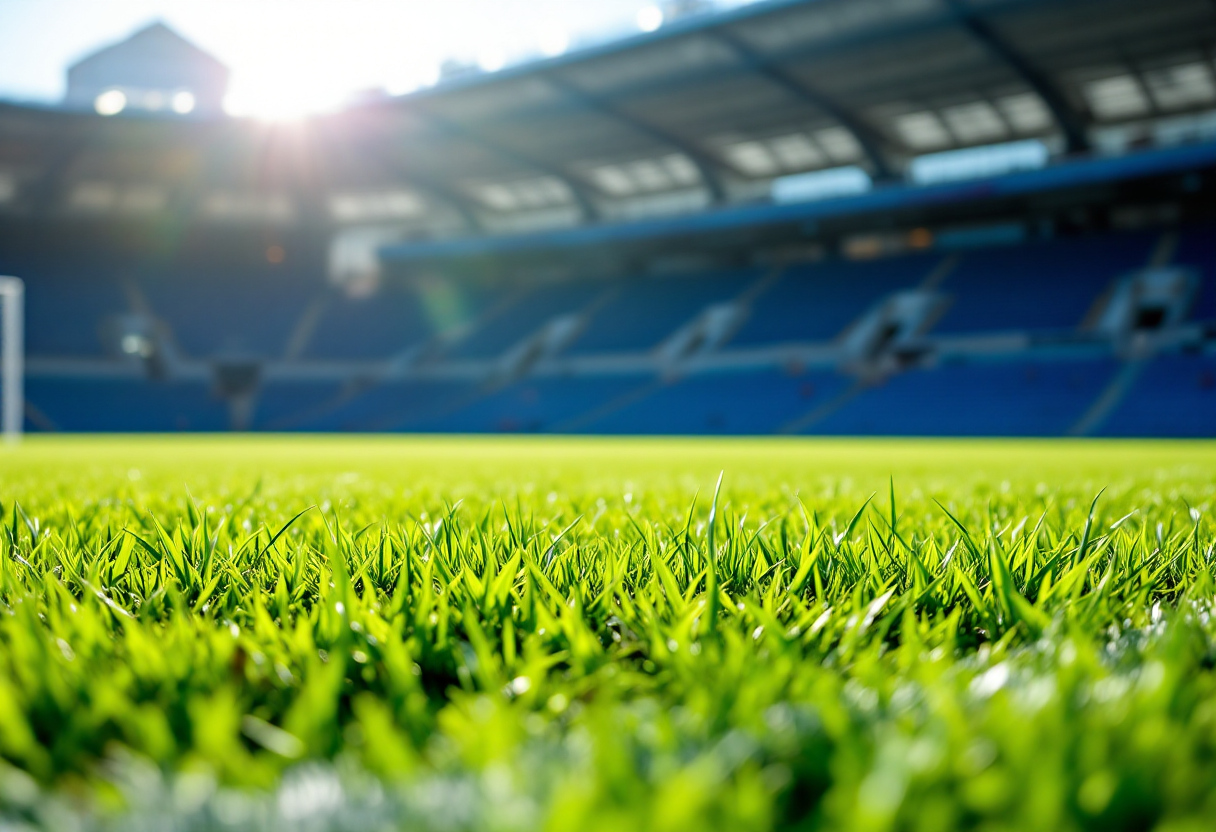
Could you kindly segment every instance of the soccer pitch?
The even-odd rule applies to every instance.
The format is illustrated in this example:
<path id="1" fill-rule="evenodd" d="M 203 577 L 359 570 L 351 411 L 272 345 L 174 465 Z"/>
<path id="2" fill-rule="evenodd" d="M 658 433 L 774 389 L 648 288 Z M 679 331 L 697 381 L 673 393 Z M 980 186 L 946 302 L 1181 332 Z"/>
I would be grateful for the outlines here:
<path id="1" fill-rule="evenodd" d="M 1216 443 L 275 437 L 34 439 L 0 454 L 0 826 L 7 829 L 691 830 L 1208 829 L 1216 811 L 1216 522 Z"/>

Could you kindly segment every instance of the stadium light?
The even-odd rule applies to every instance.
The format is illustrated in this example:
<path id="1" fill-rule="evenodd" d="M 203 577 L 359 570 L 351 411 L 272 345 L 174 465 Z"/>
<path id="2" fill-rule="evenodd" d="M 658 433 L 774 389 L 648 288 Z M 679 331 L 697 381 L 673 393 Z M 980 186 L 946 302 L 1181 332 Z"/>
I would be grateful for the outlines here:
<path id="1" fill-rule="evenodd" d="M 196 103 L 194 95 L 187 91 L 180 91 L 173 96 L 171 105 L 174 112 L 184 115 L 190 113 L 194 110 Z"/>
<path id="2" fill-rule="evenodd" d="M 112 89 L 104 92 L 97 96 L 94 103 L 96 112 L 101 115 L 106 116 L 112 116 L 121 113 L 125 108 L 127 104 L 127 96 L 120 90 Z"/>
<path id="3" fill-rule="evenodd" d="M 478 66 L 484 71 L 490 73 L 497 72 L 505 66 L 506 61 L 504 56 L 501 52 L 495 51 L 491 51 L 482 54 L 478 58 Z"/>
<path id="4" fill-rule="evenodd" d="M 415 67 L 410 71 L 397 77 L 386 85 L 387 92 L 393 96 L 405 95 L 424 88 L 435 86 L 440 81 L 440 68 L 438 64 L 432 64 L 427 66 Z"/>
<path id="5" fill-rule="evenodd" d="M 570 37 L 567 32 L 560 30 L 552 30 L 542 34 L 539 43 L 540 49 L 543 55 L 547 57 L 556 57 L 561 55 L 568 51 L 570 44 Z"/>
<path id="6" fill-rule="evenodd" d="M 122 336 L 120 346 L 123 353 L 127 355 L 148 358 L 153 354 L 153 347 L 151 342 L 146 336 L 136 333 L 129 333 Z"/>
<path id="7" fill-rule="evenodd" d="M 652 5 L 644 7 L 638 11 L 636 18 L 637 25 L 640 30 L 647 33 L 656 31 L 663 25 L 664 19 L 664 12 L 657 6 Z"/>

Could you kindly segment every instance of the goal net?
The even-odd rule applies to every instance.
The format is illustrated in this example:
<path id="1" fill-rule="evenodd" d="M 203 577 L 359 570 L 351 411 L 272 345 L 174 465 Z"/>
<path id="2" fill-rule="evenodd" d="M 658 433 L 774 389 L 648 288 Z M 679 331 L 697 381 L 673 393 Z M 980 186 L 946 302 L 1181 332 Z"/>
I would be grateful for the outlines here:
<path id="1" fill-rule="evenodd" d="M 23 303 L 24 285 L 20 279 L 0 276 L 0 428 L 6 441 L 15 443 L 21 436 L 24 414 L 23 387 Z"/>

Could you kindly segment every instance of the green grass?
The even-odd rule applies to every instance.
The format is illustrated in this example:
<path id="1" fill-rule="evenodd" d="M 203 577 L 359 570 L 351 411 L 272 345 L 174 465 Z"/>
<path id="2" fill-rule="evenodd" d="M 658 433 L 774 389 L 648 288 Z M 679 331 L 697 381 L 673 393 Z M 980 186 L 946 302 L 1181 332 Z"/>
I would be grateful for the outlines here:
<path id="1" fill-rule="evenodd" d="M 1215 443 L 914 442 L 417 439 L 310 439 L 36 439 L 0 455 L 0 828 L 97 829 L 880 830 L 1208 829 L 1216 812 Z"/>

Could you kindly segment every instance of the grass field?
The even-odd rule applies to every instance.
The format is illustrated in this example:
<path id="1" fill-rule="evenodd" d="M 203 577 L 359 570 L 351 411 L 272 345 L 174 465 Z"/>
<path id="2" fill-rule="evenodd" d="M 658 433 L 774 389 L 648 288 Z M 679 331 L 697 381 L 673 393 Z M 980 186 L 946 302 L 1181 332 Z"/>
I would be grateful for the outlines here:
<path id="1" fill-rule="evenodd" d="M 1209 829 L 1216 814 L 1216 523 L 1216 443 L 402 439 L 33 439 L 0 455 L 0 828 L 459 830 L 892 830 Z"/>

